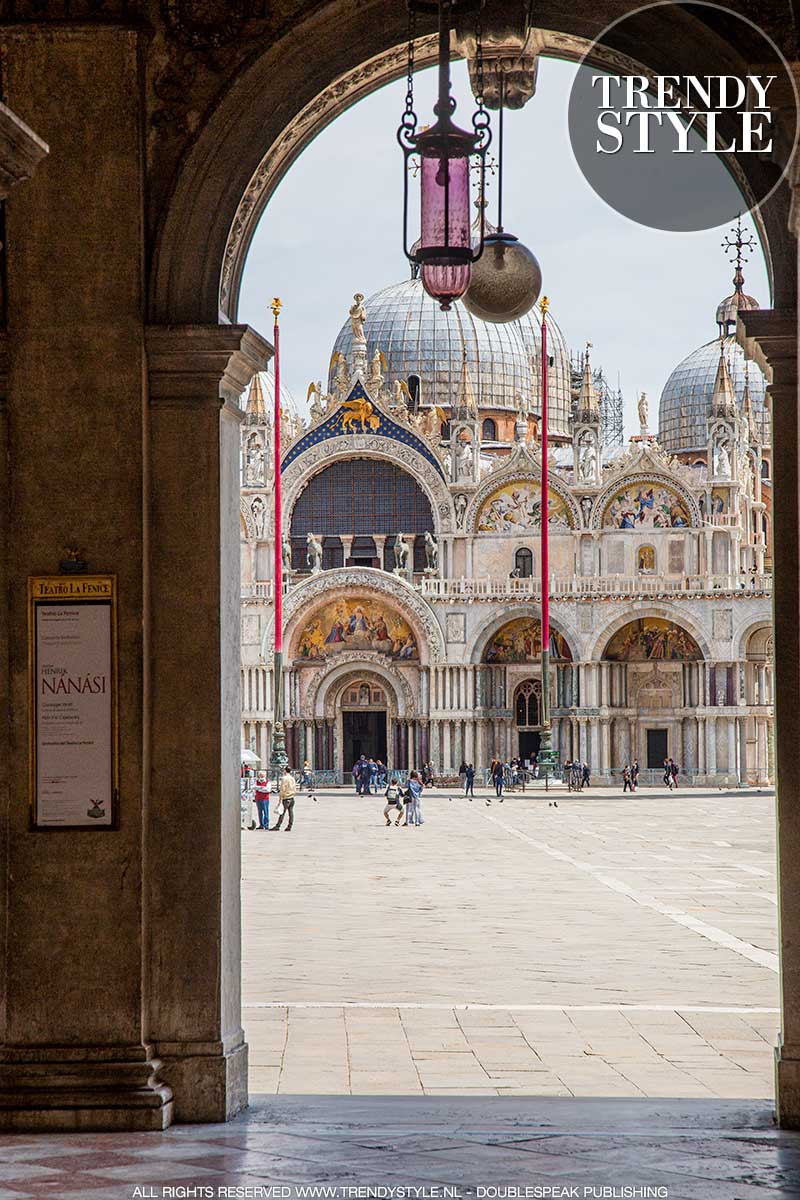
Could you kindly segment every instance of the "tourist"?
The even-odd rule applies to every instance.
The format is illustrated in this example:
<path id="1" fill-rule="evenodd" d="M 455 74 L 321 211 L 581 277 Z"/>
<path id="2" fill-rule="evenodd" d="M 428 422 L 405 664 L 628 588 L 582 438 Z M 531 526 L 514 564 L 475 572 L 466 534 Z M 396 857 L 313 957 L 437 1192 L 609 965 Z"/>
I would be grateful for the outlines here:
<path id="1" fill-rule="evenodd" d="M 539 764 L 538 753 L 534 755 L 532 761 L 532 773 L 534 779 L 538 779 L 540 769 Z"/>
<path id="2" fill-rule="evenodd" d="M 313 776 L 310 764 L 308 760 L 305 760 L 303 764 L 302 773 L 302 784 L 310 794 L 314 790 L 313 783 Z"/>
<path id="3" fill-rule="evenodd" d="M 377 787 L 379 790 L 387 785 L 387 768 L 379 758 L 377 761 Z"/>
<path id="4" fill-rule="evenodd" d="M 470 801 L 474 798 L 474 788 L 475 770 L 474 765 L 471 763 L 466 765 L 464 792 L 465 796 L 469 797 Z"/>
<path id="5" fill-rule="evenodd" d="M 622 774 L 623 782 L 623 794 L 627 791 L 633 792 L 632 772 L 630 766 L 626 763 L 623 768 Z"/>
<path id="6" fill-rule="evenodd" d="M 353 778 L 356 790 L 356 795 L 363 795 L 368 785 L 368 764 L 365 756 L 362 754 L 353 766 L 352 771 Z"/>
<path id="7" fill-rule="evenodd" d="M 377 783 L 378 769 L 376 761 L 370 757 L 368 764 L 368 770 L 366 792 L 368 794 L 377 794 Z"/>
<path id="8" fill-rule="evenodd" d="M 416 825 L 420 825 L 424 823 L 421 812 L 421 805 L 422 785 L 420 777 L 416 771 L 412 771 L 409 777 L 408 790 L 411 794 L 411 799 L 410 810 L 406 809 L 407 815 L 407 822 Z"/>
<path id="9" fill-rule="evenodd" d="M 428 762 L 423 764 L 421 773 L 423 785 L 427 787 L 432 786 L 434 777 L 433 766 L 432 762 Z"/>
<path id="10" fill-rule="evenodd" d="M 458 773 L 460 777 L 464 777 L 467 773 L 468 765 L 463 759 L 459 768 Z"/>
<path id="11" fill-rule="evenodd" d="M 281 828 L 284 815 L 288 816 L 286 831 L 291 831 L 293 826 L 295 797 L 297 792 L 297 784 L 287 764 L 280 782 L 279 796 L 282 807 L 276 826 L 272 827 L 274 832 Z"/>
<path id="12" fill-rule="evenodd" d="M 269 831 L 269 806 L 272 787 L 272 783 L 265 771 L 259 771 L 255 786 L 255 797 L 259 824 L 258 829 Z"/>
<path id="13" fill-rule="evenodd" d="M 672 758 L 670 758 L 670 769 L 674 788 L 677 789 L 678 785 L 678 780 L 679 768 Z"/>
<path id="14" fill-rule="evenodd" d="M 504 777 L 504 764 L 498 760 L 493 760 L 493 764 L 491 770 L 491 775 L 492 781 L 495 787 L 496 796 L 502 801 L 503 797 Z M 487 798 L 487 804 L 492 803 Z"/>
<path id="15" fill-rule="evenodd" d="M 669 758 L 665 758 L 663 764 L 664 770 L 663 777 L 663 781 L 670 791 L 673 787 L 673 777 L 671 767 L 671 761 Z"/>
<path id="16" fill-rule="evenodd" d="M 584 762 L 582 765 L 582 777 L 581 781 L 582 787 L 590 787 L 590 768 L 588 762 Z"/>
<path id="17" fill-rule="evenodd" d="M 634 759 L 631 768 L 631 778 L 632 786 L 631 790 L 635 791 L 638 785 L 638 781 L 640 770 L 638 759 Z"/>
<path id="18" fill-rule="evenodd" d="M 396 778 L 393 778 L 387 787 L 385 792 L 386 804 L 383 810 L 386 826 L 390 826 L 392 814 L 396 814 L 395 826 L 400 825 L 404 815 L 402 792 L 399 782 Z"/>

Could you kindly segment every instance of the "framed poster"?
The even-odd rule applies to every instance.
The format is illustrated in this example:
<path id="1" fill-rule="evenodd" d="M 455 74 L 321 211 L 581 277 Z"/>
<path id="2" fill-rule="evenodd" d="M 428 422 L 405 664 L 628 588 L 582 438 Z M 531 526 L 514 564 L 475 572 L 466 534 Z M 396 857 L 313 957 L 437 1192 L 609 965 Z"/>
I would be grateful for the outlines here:
<path id="1" fill-rule="evenodd" d="M 61 575 L 32 577 L 28 581 L 29 691 L 29 748 L 31 824 L 33 829 L 117 828 L 118 812 L 118 703 L 116 575 Z"/>

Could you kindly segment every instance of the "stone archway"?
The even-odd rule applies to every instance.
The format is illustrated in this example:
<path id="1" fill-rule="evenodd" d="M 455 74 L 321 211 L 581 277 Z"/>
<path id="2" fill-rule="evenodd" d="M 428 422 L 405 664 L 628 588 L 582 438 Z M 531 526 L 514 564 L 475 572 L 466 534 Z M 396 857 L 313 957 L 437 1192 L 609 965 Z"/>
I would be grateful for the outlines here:
<path id="1" fill-rule="evenodd" d="M 362 14 L 340 0 L 309 16 L 247 64 L 231 84 L 190 147 L 174 184 L 169 207 L 159 227 L 150 282 L 150 308 L 153 320 L 216 320 L 219 314 L 235 320 L 242 269 L 252 233 L 277 183 L 316 133 L 357 100 L 402 74 L 405 67 L 406 11 L 391 0 L 374 0 L 368 23 Z M 642 67 L 673 74 L 681 69 L 680 46 L 687 45 L 687 60 L 706 41 L 710 49 L 718 45 L 716 33 L 698 19 L 677 11 L 669 14 L 670 35 L 665 38 L 663 22 L 657 35 L 637 47 L 619 46 L 600 64 L 622 69 Z M 550 15 L 547 28 L 537 31 L 541 53 L 579 60 L 602 28 L 621 15 L 619 5 L 609 2 L 587 15 L 562 1 Z M 781 268 L 780 255 L 789 245 L 786 191 L 771 198 L 757 218 L 762 221 L 770 257 Z M 494 0 L 491 16 L 496 25 L 515 28 L 518 16 L 515 0 Z M 430 18 L 421 17 L 418 23 L 420 65 L 433 59 L 434 42 Z M 781 305 L 794 298 L 794 282 L 779 268 L 774 273 L 776 302 Z M 742 178 L 763 177 L 763 163 L 741 163 Z M 204 245 L 208 252 L 188 263 L 184 245 Z M 780 42 L 783 31 L 776 20 L 774 32 Z M 307 45 L 313 44 L 319 51 L 309 58 Z M 216 188 L 208 189 L 208 178 L 214 179 Z"/>
<path id="2" fill-rule="evenodd" d="M 8 321 L 15 342 L 8 379 L 8 425 L 14 432 L 12 478 L 0 490 L 16 502 L 6 512 L 5 623 L 11 717 L 2 735 L 10 769 L 2 835 L 8 872 L 3 988 L 10 1014 L 6 1121 L 20 1128 L 158 1128 L 172 1120 L 225 1120 L 247 1102 L 247 1061 L 239 1005 L 240 938 L 236 776 L 238 749 L 238 397 L 271 350 L 261 337 L 235 323 L 235 281 L 219 301 L 232 229 L 244 234 L 229 259 L 234 282 L 259 205 L 248 189 L 267 150 L 285 140 L 286 156 L 266 166 L 264 196 L 315 131 L 358 96 L 399 72 L 406 16 L 395 0 L 373 0 L 366 6 L 331 0 L 324 4 L 288 3 L 249 55 L 204 62 L 194 84 L 172 79 L 171 92 L 186 92 L 188 119 L 181 125 L 152 85 L 170 55 L 178 65 L 188 51 L 162 17 L 187 5 L 152 6 L 153 31 L 98 21 L 78 31 L 29 23 L 37 51 L 26 59 L 17 30 L 6 43 L 4 96 L 52 142 L 51 163 L 6 203 Z M 20 580 L 58 564 L 65 537 L 84 537 L 94 561 L 117 570 L 125 600 L 121 623 L 122 715 L 126 736 L 120 828 L 104 840 L 88 871 L 85 836 L 50 838 L 46 854 L 27 824 L 26 781 L 25 613 Z M 776 311 L 747 314 L 746 330 L 775 368 L 777 541 L 781 548 L 776 579 L 783 758 L 779 795 L 783 839 L 784 1039 L 779 1075 L 782 1121 L 800 1123 L 800 989 L 797 985 L 798 914 L 793 892 L 797 815 L 794 747 L 800 740 L 800 655 L 797 448 L 795 245 L 788 234 L 788 186 L 765 207 L 764 222 L 774 266 Z M 590 9 L 558 0 L 549 10 L 548 47 L 572 54 L 623 6 L 606 0 Z M 194 822 L 175 821 L 186 788 L 174 768 L 190 748 L 194 789 L 204 799 Z M 676 10 L 673 46 L 700 47 L 718 34 Z M 661 41 L 632 48 L 654 69 L 680 70 Z M 84 919 L 98 895 L 117 897 L 113 922 L 108 927 Z M 70 971 L 70 1002 L 47 1004 L 54 971 Z M 115 415 L 87 435 L 87 413 L 104 412 L 113 392 Z M 104 247 L 105 278 L 93 272 L 87 237 Z M 501 21 L 518 10 L 517 0 L 496 0 L 491 11 Z M 42 443 L 54 448 L 47 473 L 35 470 Z M 77 404 L 72 366 L 78 362 L 86 393 Z M 59 520 L 41 522 L 58 492 Z M 216 95 L 198 95 L 211 75 L 219 81 Z M 311 105 L 305 125 L 294 137 L 292 123 Z M 72 452 L 79 447 L 84 469 L 76 479 Z M 51 937 L 55 910 L 63 937 Z M 100 1028 L 94 999 L 104 996 Z"/>

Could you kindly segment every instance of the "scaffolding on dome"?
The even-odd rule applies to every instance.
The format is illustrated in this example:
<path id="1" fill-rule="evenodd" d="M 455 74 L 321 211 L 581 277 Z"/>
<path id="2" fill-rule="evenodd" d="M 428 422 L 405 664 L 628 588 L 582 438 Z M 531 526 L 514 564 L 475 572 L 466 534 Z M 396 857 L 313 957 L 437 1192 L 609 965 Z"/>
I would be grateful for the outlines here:
<path id="1" fill-rule="evenodd" d="M 601 443 L 603 447 L 610 449 L 618 448 L 624 446 L 624 404 L 622 391 L 619 385 L 614 390 L 609 383 L 601 366 L 592 369 L 595 390 L 599 400 L 601 419 Z M 571 387 L 573 406 L 573 417 L 584 369 L 585 351 L 579 354 L 570 356 L 571 380 Z"/>

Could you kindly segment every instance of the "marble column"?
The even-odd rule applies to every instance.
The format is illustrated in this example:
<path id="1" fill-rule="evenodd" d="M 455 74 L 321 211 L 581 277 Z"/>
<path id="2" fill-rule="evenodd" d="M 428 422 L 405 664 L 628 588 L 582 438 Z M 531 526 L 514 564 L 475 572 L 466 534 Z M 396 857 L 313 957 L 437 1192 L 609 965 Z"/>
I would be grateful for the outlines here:
<path id="1" fill-rule="evenodd" d="M 717 733 L 717 717 L 713 715 L 709 715 L 706 719 L 706 768 L 707 774 L 712 776 L 717 773 L 717 755 L 716 751 L 717 745 L 716 739 Z"/>

